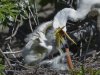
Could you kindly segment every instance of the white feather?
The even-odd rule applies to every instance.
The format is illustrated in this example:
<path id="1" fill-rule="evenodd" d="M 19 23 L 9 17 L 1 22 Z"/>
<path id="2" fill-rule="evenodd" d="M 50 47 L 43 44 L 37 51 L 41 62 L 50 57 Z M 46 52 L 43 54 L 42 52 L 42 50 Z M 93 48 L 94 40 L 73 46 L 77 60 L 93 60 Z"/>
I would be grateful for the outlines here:
<path id="1" fill-rule="evenodd" d="M 49 67 L 55 68 L 57 70 L 68 70 L 68 65 L 66 63 L 66 57 L 65 59 L 66 53 L 62 54 L 64 55 L 60 55 L 56 57 L 53 57 L 55 58 L 48 60 L 50 59 L 46 60 L 45 60 L 41 62 L 40 61 L 40 65 L 47 64 L 51 66 Z"/>
<path id="2" fill-rule="evenodd" d="M 97 8 L 94 6 L 98 4 L 100 5 L 100 0 L 91 0 L 93 1 L 89 0 L 78 0 L 77 5 L 78 6 L 77 10 L 70 8 L 65 8 L 58 12 L 54 18 L 53 25 L 54 29 L 57 29 L 55 28 L 66 26 L 67 20 L 70 20 L 75 21 L 84 19 L 89 12 L 95 9 L 93 8 Z M 96 9 L 100 14 L 100 7 Z M 66 27 L 62 30 L 66 31 Z"/>
<path id="3" fill-rule="evenodd" d="M 45 56 L 49 55 L 49 53 L 54 49 L 55 50 L 57 50 L 53 48 L 52 42 L 54 38 L 53 37 L 49 37 L 50 39 L 47 38 L 48 35 L 46 35 L 46 30 L 48 30 L 49 25 L 52 29 L 52 21 L 50 21 L 45 23 L 44 23 L 40 25 L 35 29 L 33 33 L 29 34 L 26 39 L 25 39 L 27 43 L 23 49 L 22 55 L 23 55 L 25 63 L 29 64 L 33 62 L 33 63 L 43 59 Z M 47 40 L 48 43 L 46 43 Z M 53 35 L 52 33 L 51 35 Z"/>

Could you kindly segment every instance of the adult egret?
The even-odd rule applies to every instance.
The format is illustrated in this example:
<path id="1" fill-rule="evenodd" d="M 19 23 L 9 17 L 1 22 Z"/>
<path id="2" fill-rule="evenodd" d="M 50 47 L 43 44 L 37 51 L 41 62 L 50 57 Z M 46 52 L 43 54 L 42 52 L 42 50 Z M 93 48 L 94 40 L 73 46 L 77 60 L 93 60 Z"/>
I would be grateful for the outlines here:
<path id="1" fill-rule="evenodd" d="M 56 16 L 55 15 L 53 23 L 52 21 L 51 21 L 44 23 L 40 25 L 35 29 L 33 33 L 29 34 L 27 38 L 26 39 L 27 43 L 23 49 L 22 56 L 23 54 L 24 60 L 25 62 L 29 64 L 32 63 L 40 63 L 40 61 L 44 59 L 47 56 L 53 51 L 59 51 L 57 47 L 55 45 L 55 40 L 54 42 L 55 38 L 54 31 L 60 27 L 60 28 L 64 28 L 63 29 L 66 33 L 66 26 L 65 28 L 67 21 L 67 20 L 78 21 L 76 20 L 84 19 L 88 13 L 92 10 L 94 10 L 94 8 L 100 6 L 97 4 L 100 4 L 100 0 L 92 0 L 94 1 L 88 0 L 78 0 L 80 1 L 76 3 L 79 3 L 77 4 L 78 6 L 77 10 L 76 10 L 72 8 L 65 8 L 58 12 Z M 58 65 L 53 67 L 57 68 L 57 66 L 58 66 L 60 70 L 59 64 L 59 60 L 62 59 L 63 54 L 51 60 L 46 61 L 46 63 L 51 62 L 53 63 L 50 64 L 54 65 Z M 98 8 L 95 9 L 100 13 L 100 9 Z M 55 62 L 53 61 L 57 60 L 57 62 Z M 60 64 L 62 65 L 61 62 Z"/>
<path id="2" fill-rule="evenodd" d="M 66 26 L 67 21 L 67 20 L 76 21 L 84 19 L 89 12 L 93 10 L 98 11 L 99 15 L 100 13 L 100 0 L 91 0 L 93 1 L 89 0 L 77 0 L 77 9 L 76 10 L 72 8 L 65 8 L 58 12 L 54 18 L 53 24 L 53 28 L 55 29 L 61 27 L 59 28 Z M 66 27 L 62 30 L 64 30 L 66 33 Z M 99 27 L 100 29 L 100 24 Z"/>
<path id="3" fill-rule="evenodd" d="M 43 60 L 44 58 L 50 55 L 53 55 L 53 53 L 56 53 L 62 50 L 57 50 L 59 49 L 56 45 L 54 31 L 56 30 L 54 30 L 52 25 L 52 21 L 50 21 L 45 23 L 44 23 L 40 25 L 35 29 L 33 33 L 29 34 L 25 40 L 27 43 L 24 48 L 23 47 L 22 53 L 24 60 L 25 63 L 31 65 L 38 64 L 42 65 L 43 64 L 51 64 L 49 65 L 53 68 L 55 68 L 59 70 L 64 70 L 68 68 L 66 63 L 63 62 L 66 62 L 65 57 L 65 53 L 61 52 L 59 52 L 63 54 L 59 55 L 58 56 L 53 58 L 49 60 L 50 59 L 46 60 Z M 62 48 L 62 45 L 61 46 Z"/>

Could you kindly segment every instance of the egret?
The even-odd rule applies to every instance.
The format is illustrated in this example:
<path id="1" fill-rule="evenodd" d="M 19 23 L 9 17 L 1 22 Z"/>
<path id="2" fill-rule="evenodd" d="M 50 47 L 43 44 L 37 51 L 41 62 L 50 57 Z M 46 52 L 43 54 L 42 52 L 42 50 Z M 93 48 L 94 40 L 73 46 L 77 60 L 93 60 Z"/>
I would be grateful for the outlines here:
<path id="1" fill-rule="evenodd" d="M 53 47 L 52 45 L 53 39 L 52 40 L 53 36 L 52 38 L 50 34 L 49 34 L 50 35 L 47 39 L 46 35 L 47 34 L 48 35 L 47 33 L 46 32 L 51 25 L 52 23 L 52 21 L 51 21 L 44 23 L 39 26 L 35 29 L 33 33 L 29 34 L 25 40 L 27 43 L 23 49 L 21 50 L 23 51 L 22 54 L 24 58 L 24 62 L 28 64 L 40 61 L 41 60 L 52 51 Z M 51 39 L 48 40 L 49 37 Z"/>
<path id="2" fill-rule="evenodd" d="M 54 18 L 53 24 L 53 28 L 55 29 L 61 27 L 59 28 L 66 26 L 66 24 L 68 20 L 74 21 L 83 20 L 89 12 L 94 10 L 98 12 L 100 15 L 100 0 L 92 0 L 94 1 L 88 0 L 77 0 L 77 9 L 76 10 L 72 8 L 65 8 L 59 11 Z M 67 31 L 66 27 L 63 29 L 66 33 L 66 29 Z M 98 25 L 98 26 L 100 30 L 100 25 Z"/>
<path id="3" fill-rule="evenodd" d="M 60 47 L 58 48 L 55 43 L 56 43 L 55 41 L 57 37 L 55 35 L 55 32 L 59 30 L 66 32 L 67 28 L 66 30 L 66 24 L 68 20 L 76 21 L 84 19 L 89 12 L 93 10 L 95 10 L 99 12 L 100 14 L 100 8 L 96 8 L 99 7 L 100 7 L 100 0 L 92 0 L 94 1 L 88 0 L 78 0 L 77 5 L 78 6 L 77 10 L 76 10 L 72 8 L 65 8 L 58 12 L 54 18 L 54 20 L 52 21 L 47 22 L 42 24 L 38 26 L 37 27 L 34 31 L 34 32 L 28 35 L 26 39 L 25 39 L 27 43 L 23 49 L 22 55 L 23 55 L 25 63 L 29 64 L 32 63 L 38 63 L 42 64 L 51 62 L 51 64 L 54 68 L 58 68 L 61 69 L 60 67 L 63 63 L 59 63 L 59 59 L 60 61 L 63 57 L 61 56 L 64 56 L 64 53 L 57 57 L 50 60 L 46 60 L 45 62 L 45 59 L 42 63 L 42 61 L 46 56 L 50 55 L 51 52 L 60 51 L 58 52 L 62 53 L 60 49 L 59 51 L 59 48 L 61 49 L 62 45 L 60 45 Z M 74 42 L 65 32 L 64 34 L 73 42 Z M 59 36 L 61 36 L 57 34 L 58 33 L 60 32 L 57 32 L 56 34 Z M 63 67 L 64 69 L 66 68 L 64 67 Z M 61 39 L 60 41 L 62 41 Z M 55 61 L 56 59 L 56 63 Z M 60 66 L 58 65 L 60 64 Z M 62 36 L 61 37 L 62 39 Z"/>

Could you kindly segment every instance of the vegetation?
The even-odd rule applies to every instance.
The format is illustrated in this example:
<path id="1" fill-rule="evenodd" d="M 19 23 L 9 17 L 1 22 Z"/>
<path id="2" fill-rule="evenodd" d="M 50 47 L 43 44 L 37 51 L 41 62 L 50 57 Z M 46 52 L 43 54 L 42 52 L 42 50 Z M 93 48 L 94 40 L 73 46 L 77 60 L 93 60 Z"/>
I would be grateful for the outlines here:
<path id="1" fill-rule="evenodd" d="M 100 74 L 100 70 L 96 70 L 92 68 L 87 68 L 85 69 L 83 65 L 82 65 L 80 69 L 79 70 L 75 69 L 71 71 L 71 75 L 99 75 Z"/>
<path id="2" fill-rule="evenodd" d="M 19 70 L 18 71 L 22 70 L 31 69 L 30 67 L 23 64 L 23 59 L 21 55 L 20 56 L 20 51 L 23 47 L 26 44 L 23 41 L 28 33 L 33 32 L 37 25 L 39 25 L 40 21 L 41 21 L 41 17 L 38 17 L 38 12 L 41 12 L 42 8 L 46 6 L 46 4 L 50 3 L 52 5 L 54 4 L 57 9 L 52 13 L 54 14 L 50 14 L 48 18 L 47 16 L 45 19 L 50 20 L 54 18 L 50 18 L 51 16 L 52 15 L 54 16 L 55 12 L 56 12 L 62 8 L 67 6 L 67 5 L 71 7 L 71 6 L 75 8 L 76 7 L 75 4 L 76 0 L 72 3 L 65 5 L 68 2 L 66 1 L 70 1 L 71 2 L 72 0 L 0 0 L 0 26 L 3 26 L 0 29 L 5 30 L 7 26 L 9 28 L 8 32 L 6 34 L 2 32 L 2 34 L 0 31 L 0 55 L 0 75 L 6 75 L 5 70 L 9 71 L 10 69 L 12 72 L 16 72 L 12 70 Z M 63 29 L 58 29 L 58 31 L 55 32 L 57 44 L 58 48 L 61 44 L 63 44 L 65 40 L 62 36 L 64 35 L 59 34 L 62 33 L 70 40 L 70 41 L 78 46 L 79 50 L 84 49 L 84 50 L 88 49 L 89 51 L 89 42 L 87 42 L 92 38 L 88 38 L 88 41 L 87 38 L 84 40 L 82 37 L 81 41 L 77 41 L 72 39 L 68 36 L 73 32 L 71 31 L 81 31 L 82 28 L 78 29 L 78 27 L 73 29 L 70 29 L 72 27 L 69 27 L 70 31 L 69 29 L 69 35 L 66 33 L 61 30 Z M 74 64 L 72 63 L 74 62 L 73 58 L 72 58 L 68 65 L 73 67 L 70 68 L 72 69 L 68 71 L 69 75 L 98 75 L 100 74 L 100 70 L 92 67 L 85 67 L 85 65 L 78 65 L 81 67 L 77 69 L 77 66 Z M 89 19 L 88 21 L 91 20 L 90 23 L 92 20 L 94 24 L 96 20 L 96 16 L 92 18 L 93 19 L 88 18 L 82 22 L 74 23 L 69 21 L 69 25 L 72 24 L 78 24 L 82 25 L 82 23 L 86 23 L 87 22 L 87 19 Z M 79 51 L 76 52 L 77 55 L 76 57 L 74 56 L 75 59 L 77 56 L 80 57 L 79 59 L 80 59 L 84 58 L 78 55 Z M 45 22 L 44 18 L 42 16 L 42 22 Z M 94 42 L 96 37 L 94 38 L 93 36 L 92 41 Z M 93 61 L 97 61 L 97 62 L 99 61 L 94 58 Z M 82 48 L 79 44 L 82 43 Z M 70 50 L 71 50 L 71 47 L 67 48 Z M 76 47 L 75 45 L 75 49 L 77 49 Z M 100 52 L 99 54 L 96 56 L 99 56 Z M 61 32 L 59 33 L 59 31 L 60 30 Z M 94 45 L 93 43 L 92 48 Z M 8 53 L 4 52 L 7 51 Z M 37 67 L 36 70 L 38 71 Z M 28 25 L 27 26 L 27 27 L 24 26 Z M 83 29 L 85 27 L 84 25 Z M 81 61 L 79 60 L 78 60 L 79 62 Z M 100 66 L 100 65 L 98 66 L 99 68 Z M 81 34 L 80 37 L 82 36 Z M 76 42 L 78 43 L 77 45 Z M 96 43 L 95 45 L 97 46 Z M 10 53 L 13 52 L 15 53 Z M 25 32 L 26 30 L 26 34 Z M 87 46 L 88 44 L 88 48 Z M 97 32 L 96 33 L 97 35 Z M 17 50 L 19 51 L 16 51 Z M 93 56 L 93 53 L 92 54 Z M 27 68 L 28 67 L 30 68 Z M 9 72 L 8 73 L 9 75 Z"/>

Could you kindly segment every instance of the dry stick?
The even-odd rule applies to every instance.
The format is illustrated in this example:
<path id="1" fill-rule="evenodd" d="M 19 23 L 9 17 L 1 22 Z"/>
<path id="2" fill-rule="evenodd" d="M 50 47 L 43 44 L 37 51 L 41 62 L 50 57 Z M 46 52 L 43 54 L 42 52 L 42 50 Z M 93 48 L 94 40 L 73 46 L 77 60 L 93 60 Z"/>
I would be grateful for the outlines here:
<path id="1" fill-rule="evenodd" d="M 14 60 L 15 58 L 17 62 L 19 62 L 16 57 L 15 54 L 11 54 L 14 58 Z M 12 51 L 12 50 L 9 44 L 7 44 L 10 51 L 11 53 Z"/>
<path id="2" fill-rule="evenodd" d="M 69 48 L 66 48 L 66 51 L 67 55 L 66 53 L 67 61 L 69 68 L 70 69 L 72 70 L 74 68 L 72 62 L 69 50 Z"/>
<path id="3" fill-rule="evenodd" d="M 82 51 L 83 44 L 81 40 L 80 47 L 80 54 L 79 54 L 81 58 L 82 54 L 83 49 Z"/>
<path id="4" fill-rule="evenodd" d="M 89 49 L 91 42 L 93 36 L 92 27 L 91 29 L 90 35 L 89 39 L 86 51 L 85 50 L 84 62 L 86 59 L 87 53 Z"/>
<path id="5" fill-rule="evenodd" d="M 34 6 L 35 12 L 34 12 L 36 17 L 37 25 L 39 25 L 39 22 L 37 14 L 36 2 L 36 0 L 34 0 Z"/>
<path id="6" fill-rule="evenodd" d="M 12 66 L 9 60 L 0 48 L 1 55 L 2 54 L 3 55 L 9 66 L 10 67 L 12 68 Z"/>
<path id="7" fill-rule="evenodd" d="M 2 52 L 5 54 L 15 54 L 23 52 L 21 51 L 16 51 L 12 52 Z"/>
<path id="8" fill-rule="evenodd" d="M 12 51 L 12 50 L 9 44 L 7 44 L 10 51 L 11 53 Z M 13 54 L 11 55 L 15 58 L 17 57 Z"/>
<path id="9" fill-rule="evenodd" d="M 13 55 L 12 56 L 16 59 L 19 64 L 21 63 L 17 60 L 17 59 L 15 55 L 14 54 L 16 53 L 12 53 L 12 50 L 9 44 L 7 44 L 9 49 L 11 53 L 9 53 Z M 21 51 L 17 51 L 17 53 L 23 52 Z M 3 51 L 3 53 L 4 53 L 4 52 Z M 15 71 L 16 71 L 16 70 L 15 69 Z M 15 72 L 14 71 L 14 73 L 15 73 Z"/>
<path id="10" fill-rule="evenodd" d="M 15 30 L 16 25 L 13 25 L 13 27 L 10 40 L 9 42 L 11 42 L 12 37 L 12 33 L 13 35 Z M 16 22 L 18 16 L 16 16 L 15 21 Z"/>
<path id="11" fill-rule="evenodd" d="M 30 12 L 29 15 L 29 22 L 30 28 L 33 34 L 33 30 L 31 22 Z"/>
<path id="12" fill-rule="evenodd" d="M 34 15 L 33 14 L 30 8 L 30 5 L 28 8 L 33 18 L 36 25 L 38 25 Z"/>
<path id="13" fill-rule="evenodd" d="M 5 39 L 5 40 L 9 40 L 10 39 L 16 35 L 19 28 L 22 24 L 22 17 L 21 20 L 20 24 L 18 24 L 14 33 L 10 36 Z"/>

